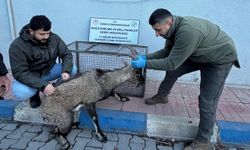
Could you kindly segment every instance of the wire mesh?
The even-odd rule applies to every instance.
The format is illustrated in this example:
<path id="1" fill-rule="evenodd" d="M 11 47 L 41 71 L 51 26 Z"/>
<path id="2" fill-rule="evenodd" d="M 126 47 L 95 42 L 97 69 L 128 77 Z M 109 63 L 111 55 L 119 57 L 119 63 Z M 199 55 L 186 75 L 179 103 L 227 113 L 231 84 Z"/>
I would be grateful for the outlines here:
<path id="1" fill-rule="evenodd" d="M 69 50 L 72 52 L 73 56 L 73 61 L 78 67 L 78 71 L 82 73 L 86 71 L 89 71 L 95 69 L 107 69 L 111 70 L 120 68 L 124 66 L 124 61 L 130 64 L 131 58 L 129 57 L 131 53 L 127 45 L 117 44 L 99 43 L 80 41 L 76 41 L 68 45 Z M 124 96 L 130 96 L 143 97 L 144 95 L 145 88 L 145 84 L 142 86 L 138 86 L 134 83 L 129 82 L 125 82 L 115 89 L 115 91 Z M 131 47 L 135 49 L 139 54 L 146 54 L 148 50 L 146 46 L 137 46 L 132 45 L 128 46 Z M 143 72 L 143 75 L 146 80 L 146 68 Z"/>

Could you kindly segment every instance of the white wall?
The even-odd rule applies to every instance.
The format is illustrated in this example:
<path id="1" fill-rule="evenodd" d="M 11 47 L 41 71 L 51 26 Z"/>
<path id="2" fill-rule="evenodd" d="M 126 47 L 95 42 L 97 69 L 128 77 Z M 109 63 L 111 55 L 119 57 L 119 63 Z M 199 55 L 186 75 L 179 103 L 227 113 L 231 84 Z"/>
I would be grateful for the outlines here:
<path id="1" fill-rule="evenodd" d="M 6 0 L 0 0 L 0 50 L 4 57 L 4 61 L 7 66 L 9 67 L 9 64 L 8 49 L 11 42 L 11 34 L 9 25 L 8 14 Z"/>
<path id="2" fill-rule="evenodd" d="M 127 19 L 140 19 L 139 44 L 149 46 L 149 50 L 152 52 L 163 47 L 165 41 L 161 38 L 156 38 L 154 32 L 148 24 L 148 18 L 153 11 L 158 8 L 166 8 L 176 15 L 202 17 L 210 20 L 217 24 L 232 37 L 235 42 L 238 51 L 240 62 L 242 67 L 240 70 L 234 68 L 229 76 L 227 83 L 233 84 L 250 85 L 250 62 L 248 57 L 250 56 L 248 43 L 250 42 L 250 21 L 249 17 L 250 13 L 250 1 L 246 0 L 239 0 L 235 1 L 229 0 L 222 0 L 218 1 L 214 0 L 135 0 L 76 0 L 72 1 L 54 0 L 12 0 L 17 32 L 21 29 L 21 27 L 28 23 L 31 17 L 38 14 L 44 14 L 49 17 L 53 24 L 52 30 L 63 38 L 68 43 L 77 40 L 88 40 L 89 21 L 90 17 L 122 18 Z M 8 21 L 7 9 L 5 0 L 1 0 L 0 3 L 0 34 L 0 46 L 1 52 L 4 51 L 5 58 L 7 55 L 8 47 L 11 40 L 10 31 Z M 165 72 L 155 72 L 149 71 L 148 77 L 161 80 Z M 189 81 L 193 81 L 199 78 L 199 73 L 183 76 L 182 80 Z"/>

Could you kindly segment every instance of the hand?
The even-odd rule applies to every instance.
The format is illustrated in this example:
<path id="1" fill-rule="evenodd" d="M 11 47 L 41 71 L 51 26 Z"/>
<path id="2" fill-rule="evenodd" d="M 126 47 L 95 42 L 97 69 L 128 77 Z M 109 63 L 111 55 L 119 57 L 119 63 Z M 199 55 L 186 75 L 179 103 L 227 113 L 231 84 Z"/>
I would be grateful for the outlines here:
<path id="1" fill-rule="evenodd" d="M 147 59 L 146 55 L 138 55 L 135 57 L 141 57 L 146 60 L 147 60 Z"/>
<path id="2" fill-rule="evenodd" d="M 67 80 L 71 77 L 70 76 L 67 72 L 63 72 L 65 73 L 62 73 L 61 78 L 62 76 L 62 80 Z"/>
<path id="3" fill-rule="evenodd" d="M 44 89 L 43 93 L 47 96 L 48 96 L 54 93 L 55 88 L 54 87 L 52 84 L 48 84 Z"/>
<path id="4" fill-rule="evenodd" d="M 139 69 L 140 68 L 145 68 L 146 67 L 146 63 L 147 59 L 145 55 L 137 55 L 136 58 L 136 60 L 132 60 L 131 63 L 132 67 Z"/>
<path id="5" fill-rule="evenodd" d="M 3 97 L 9 92 L 10 88 L 10 81 L 6 75 L 4 76 L 0 76 L 0 97 Z"/>

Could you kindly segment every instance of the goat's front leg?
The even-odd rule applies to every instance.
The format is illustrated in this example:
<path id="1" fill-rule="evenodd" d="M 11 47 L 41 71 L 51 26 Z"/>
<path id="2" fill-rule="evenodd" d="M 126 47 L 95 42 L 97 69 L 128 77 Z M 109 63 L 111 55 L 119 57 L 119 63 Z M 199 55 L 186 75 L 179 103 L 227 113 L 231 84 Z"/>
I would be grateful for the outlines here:
<path id="1" fill-rule="evenodd" d="M 98 119 L 98 117 L 96 111 L 95 103 L 90 103 L 92 104 L 86 104 L 86 107 L 89 114 L 93 123 L 95 128 L 95 132 L 97 137 L 100 142 L 107 142 L 107 137 L 104 135 L 99 126 Z"/>

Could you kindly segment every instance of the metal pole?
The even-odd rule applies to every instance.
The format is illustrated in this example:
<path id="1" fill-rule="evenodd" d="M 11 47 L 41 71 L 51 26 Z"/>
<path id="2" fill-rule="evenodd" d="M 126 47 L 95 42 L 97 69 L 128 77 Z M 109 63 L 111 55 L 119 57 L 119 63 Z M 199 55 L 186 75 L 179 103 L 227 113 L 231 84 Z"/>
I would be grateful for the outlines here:
<path id="1" fill-rule="evenodd" d="M 8 12 L 9 22 L 11 33 L 12 40 L 14 40 L 17 36 L 15 25 L 15 22 L 13 12 L 12 0 L 6 0 L 7 4 L 7 8 Z"/>

